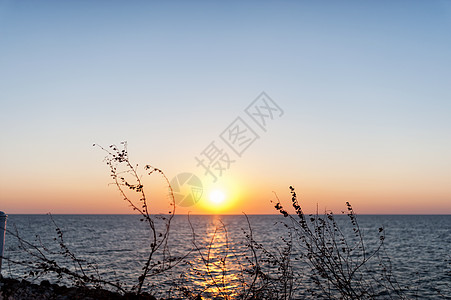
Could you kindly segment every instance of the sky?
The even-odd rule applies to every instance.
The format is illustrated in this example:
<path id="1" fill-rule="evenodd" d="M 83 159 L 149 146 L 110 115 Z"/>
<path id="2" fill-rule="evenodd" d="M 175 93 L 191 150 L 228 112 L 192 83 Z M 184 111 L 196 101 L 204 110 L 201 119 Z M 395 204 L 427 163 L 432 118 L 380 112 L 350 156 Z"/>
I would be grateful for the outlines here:
<path id="1" fill-rule="evenodd" d="M 105 153 L 93 143 L 106 147 L 126 141 L 130 157 L 143 177 L 151 211 L 155 213 L 165 212 L 169 201 L 166 182 L 157 175 L 147 176 L 142 166 L 149 164 L 163 170 L 170 181 L 181 174 L 190 174 L 202 183 L 202 195 L 194 205 L 176 207 L 176 213 L 211 214 L 273 214 L 276 195 L 286 207 L 290 204 L 289 186 L 294 186 L 305 211 L 343 211 L 348 200 L 360 214 L 451 214 L 451 1 L 67 1 L 0 1 L 0 210 L 10 213 L 126 214 L 132 212 L 115 187 L 104 159 Z M 189 193 L 195 185 L 180 182 L 180 187 Z M 213 166 L 222 165 L 222 174 Z M 243 134 L 230 135 L 235 129 Z"/>

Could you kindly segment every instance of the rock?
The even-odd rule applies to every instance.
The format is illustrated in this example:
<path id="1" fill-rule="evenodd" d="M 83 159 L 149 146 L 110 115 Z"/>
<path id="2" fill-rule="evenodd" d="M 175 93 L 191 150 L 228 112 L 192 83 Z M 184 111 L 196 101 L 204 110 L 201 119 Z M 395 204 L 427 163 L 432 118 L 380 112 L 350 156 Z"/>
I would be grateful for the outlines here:
<path id="1" fill-rule="evenodd" d="M 115 300 L 156 300 L 156 298 L 148 293 L 144 293 L 138 296 L 134 294 L 130 294 L 122 295 L 118 293 L 106 290 L 83 287 L 70 287 L 60 286 L 56 284 L 51 284 L 48 280 L 44 280 L 38 285 L 24 280 L 20 281 L 15 279 L 8 278 L 0 279 L 0 300 L 27 300 L 31 299 L 36 300 Z"/>
<path id="2" fill-rule="evenodd" d="M 50 282 L 47 280 L 43 280 L 42 282 L 41 280 L 40 286 L 45 287 L 49 287 L 50 286 Z"/>

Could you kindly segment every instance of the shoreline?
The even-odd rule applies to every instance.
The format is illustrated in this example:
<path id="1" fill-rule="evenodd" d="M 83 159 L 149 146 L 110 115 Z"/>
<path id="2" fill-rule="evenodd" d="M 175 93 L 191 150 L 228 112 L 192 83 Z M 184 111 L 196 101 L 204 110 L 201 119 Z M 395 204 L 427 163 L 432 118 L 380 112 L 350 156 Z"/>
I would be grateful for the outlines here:
<path id="1" fill-rule="evenodd" d="M 84 287 L 68 287 L 50 283 L 48 280 L 43 280 L 38 284 L 30 282 L 26 280 L 19 280 L 0 276 L 0 300 L 27 300 L 31 299 L 36 300 L 46 300 L 50 299 L 57 300 L 136 300 L 157 300 L 154 296 L 144 293 L 142 295 L 138 296 L 134 294 L 127 294 L 123 295 L 116 292 L 109 291 L 104 289 L 100 289 Z"/>

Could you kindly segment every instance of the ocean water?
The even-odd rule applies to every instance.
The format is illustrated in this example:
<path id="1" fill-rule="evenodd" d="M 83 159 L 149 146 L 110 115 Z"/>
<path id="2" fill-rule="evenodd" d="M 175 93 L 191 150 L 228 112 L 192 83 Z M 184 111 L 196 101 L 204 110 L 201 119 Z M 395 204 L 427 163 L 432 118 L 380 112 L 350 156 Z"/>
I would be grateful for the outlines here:
<path id="1" fill-rule="evenodd" d="M 166 252 L 156 252 L 152 259 L 155 264 L 155 270 L 162 266 L 169 266 L 164 261 L 164 255 L 184 258 L 171 262 L 171 269 L 155 275 L 146 280 L 145 289 L 160 297 L 182 297 L 183 293 L 200 294 L 207 299 L 234 297 L 247 288 L 253 279 L 252 272 L 247 272 L 253 268 L 254 255 L 245 237 L 251 235 L 262 247 L 253 249 L 260 262 L 260 266 L 269 277 L 277 278 L 283 271 L 276 265 L 272 265 L 268 257 L 273 257 L 273 261 L 281 258 L 290 236 L 285 224 L 289 220 L 279 215 L 249 215 L 249 224 L 244 215 L 210 216 L 189 216 L 180 215 L 174 217 L 171 224 Z M 53 215 L 54 224 L 48 215 L 9 215 L 7 230 L 18 233 L 22 239 L 38 247 L 44 254 L 69 268 L 77 268 L 71 259 L 60 255 L 56 225 L 62 230 L 64 243 L 76 257 L 93 263 L 100 277 L 113 282 L 121 282 L 123 287 L 130 288 L 136 284 L 148 257 L 150 241 L 148 227 L 135 215 Z M 389 268 L 397 284 L 409 298 L 426 299 L 451 299 L 451 216 L 407 215 L 358 215 L 357 218 L 368 252 L 377 247 L 379 240 L 378 228 L 383 227 L 385 234 L 384 246 L 381 250 L 381 257 L 375 257 L 367 263 L 370 276 L 378 277 L 373 270 L 381 267 L 380 263 Z M 312 295 L 315 285 L 310 278 L 309 267 L 299 258 L 304 249 L 298 247 L 294 238 L 290 264 L 294 279 L 293 294 L 295 299 L 315 299 L 319 296 Z M 26 264 L 34 259 L 22 250 L 14 235 L 7 232 L 4 256 L 14 261 Z M 3 261 L 2 272 L 3 276 L 22 277 L 29 272 L 25 265 Z M 336 216 L 337 222 L 346 234 L 352 228 L 346 216 Z M 33 279 L 38 282 L 44 279 L 59 280 L 56 276 L 46 275 Z M 156 227 L 161 228 L 165 220 L 156 220 Z M 287 286 L 277 282 L 282 285 L 273 288 L 279 291 Z M 21 245 L 31 249 L 32 253 L 39 254 L 27 245 Z"/>

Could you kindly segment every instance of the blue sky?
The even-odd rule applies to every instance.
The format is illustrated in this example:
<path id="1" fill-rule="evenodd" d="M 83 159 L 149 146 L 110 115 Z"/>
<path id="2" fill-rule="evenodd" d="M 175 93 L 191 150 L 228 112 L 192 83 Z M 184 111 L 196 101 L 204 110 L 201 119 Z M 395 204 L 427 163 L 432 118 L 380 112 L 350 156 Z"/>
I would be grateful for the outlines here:
<path id="1" fill-rule="evenodd" d="M 264 90 L 286 111 L 231 169 L 227 176 L 236 178 L 258 198 L 271 198 L 273 189 L 280 194 L 287 193 L 287 186 L 296 185 L 314 205 L 318 202 L 335 209 L 351 198 L 363 212 L 412 212 L 451 213 L 451 141 L 451 91 L 451 3 L 447 1 L 277 1 L 164 1 L 136 1 L 132 3 L 99 1 L 0 1 L 0 121 L 2 146 L 0 150 L 0 202 L 11 211 L 48 212 L 89 212 L 98 210 L 79 204 L 67 195 L 74 193 L 80 197 L 101 199 L 109 179 L 100 152 L 91 146 L 93 142 L 105 145 L 127 140 L 133 155 L 139 163 L 151 163 L 165 170 L 169 176 L 195 168 L 194 158 Z M 243 196 L 245 203 L 255 201 Z"/>

